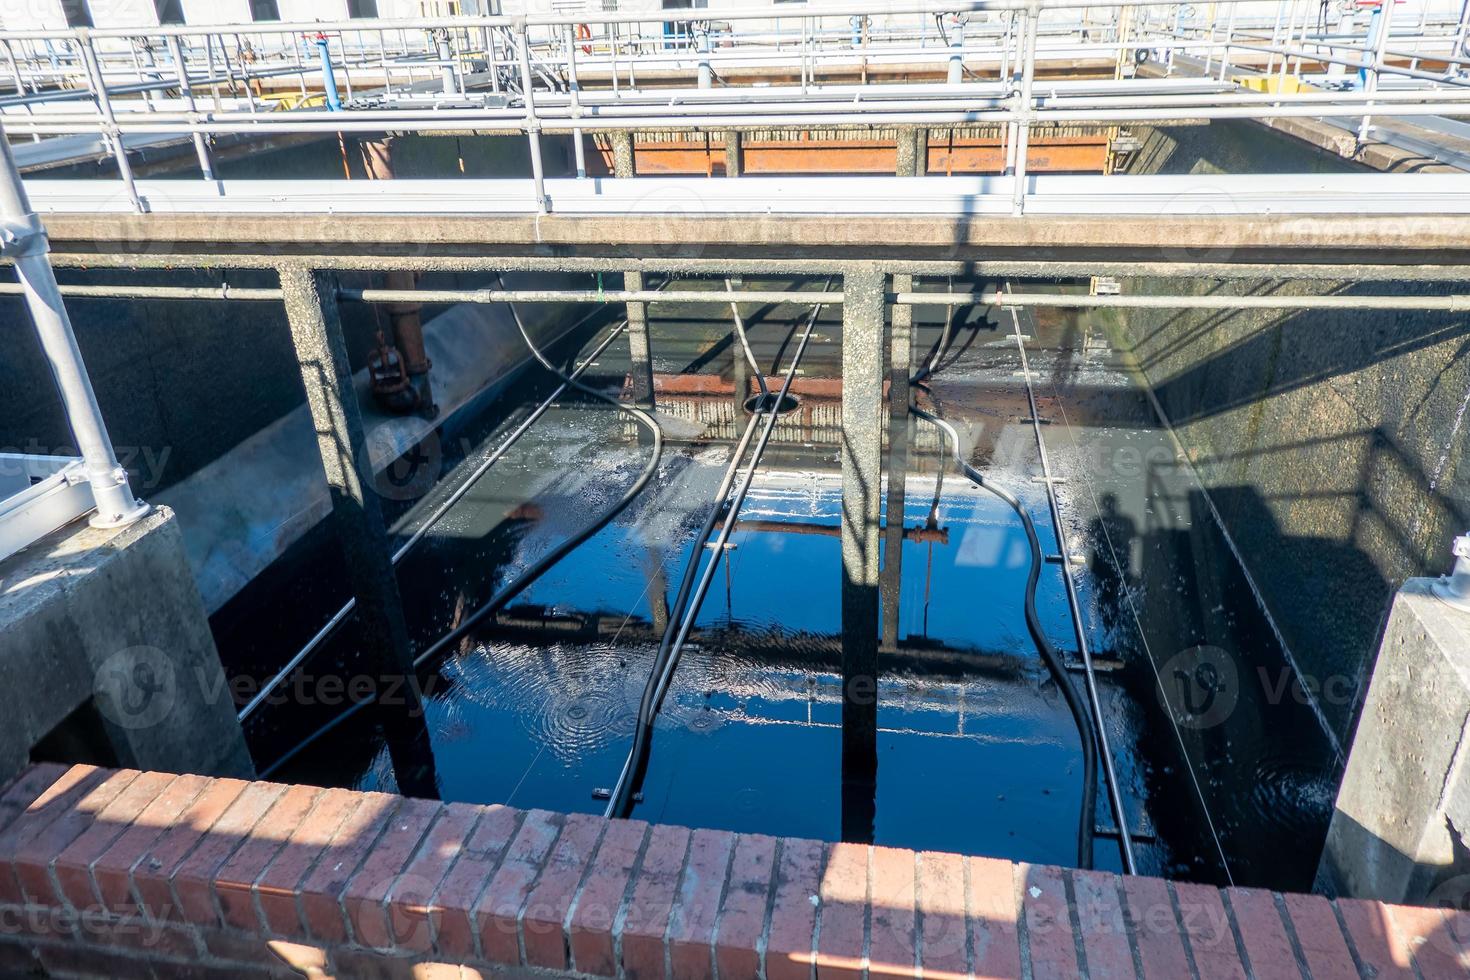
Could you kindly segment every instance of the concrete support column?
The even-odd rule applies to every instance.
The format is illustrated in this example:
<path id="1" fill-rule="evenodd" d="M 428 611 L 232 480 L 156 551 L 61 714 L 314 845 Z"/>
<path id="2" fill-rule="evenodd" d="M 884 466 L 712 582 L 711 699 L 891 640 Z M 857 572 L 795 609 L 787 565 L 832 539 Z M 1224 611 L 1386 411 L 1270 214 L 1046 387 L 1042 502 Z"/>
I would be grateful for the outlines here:
<path id="1" fill-rule="evenodd" d="M 877 689 L 879 622 L 879 541 L 884 349 L 885 276 L 876 266 L 860 265 L 845 270 L 842 339 L 842 465 L 843 475 L 841 537 L 843 582 L 841 590 L 843 695 L 842 775 L 843 791 L 842 834 L 844 840 L 871 841 L 873 833 L 877 759 Z"/>
<path id="2" fill-rule="evenodd" d="M 1340 787 L 1319 868 L 1316 889 L 1330 895 L 1465 909 L 1470 895 L 1470 612 L 1454 607 L 1434 593 L 1435 579 L 1408 580 L 1394 600 Z M 1335 697 L 1350 696 L 1355 677 L 1320 678 L 1321 693 Z"/>
<path id="3" fill-rule="evenodd" d="M 923 176 L 927 173 L 928 130 L 920 128 L 900 132 L 897 139 L 897 157 L 896 176 Z"/>
<path id="4" fill-rule="evenodd" d="M 630 301 L 627 305 L 628 333 L 631 363 L 631 392 L 634 404 L 646 408 L 653 408 L 655 404 L 650 342 L 647 319 L 647 303 Z M 644 278 L 642 272 L 625 272 L 624 277 L 625 288 L 629 290 L 641 290 L 645 289 Z"/>
<path id="5" fill-rule="evenodd" d="M 437 797 L 435 774 L 409 637 L 393 567 L 381 503 L 371 485 L 373 473 L 333 285 L 325 274 L 299 266 L 282 266 L 279 271 L 287 314 L 332 502 L 332 516 L 357 607 L 362 639 L 400 790 L 410 796 Z"/>
<path id="6" fill-rule="evenodd" d="M 629 132 L 614 132 L 611 136 L 615 177 L 624 178 L 636 176 L 636 164 L 634 150 L 633 134 Z"/>
<path id="7" fill-rule="evenodd" d="M 890 314 L 889 363 L 887 485 L 886 515 L 883 527 L 883 556 L 881 574 L 882 626 L 881 649 L 891 651 L 897 648 L 899 624 L 908 448 L 910 383 L 913 345 L 913 306 L 894 306 Z M 894 275 L 894 292 L 907 292 L 913 290 L 913 277 Z"/>
<path id="8" fill-rule="evenodd" d="M 0 780 L 8 780 L 32 759 L 43 739 L 68 756 L 91 754 L 129 768 L 252 778 L 254 769 L 174 513 L 165 506 L 124 527 L 98 528 L 79 521 L 64 527 L 0 562 L 0 747 Z"/>
<path id="9" fill-rule="evenodd" d="M 725 132 L 725 147 L 726 177 L 740 177 L 744 175 L 743 142 L 742 134 L 738 131 L 733 130 Z"/>

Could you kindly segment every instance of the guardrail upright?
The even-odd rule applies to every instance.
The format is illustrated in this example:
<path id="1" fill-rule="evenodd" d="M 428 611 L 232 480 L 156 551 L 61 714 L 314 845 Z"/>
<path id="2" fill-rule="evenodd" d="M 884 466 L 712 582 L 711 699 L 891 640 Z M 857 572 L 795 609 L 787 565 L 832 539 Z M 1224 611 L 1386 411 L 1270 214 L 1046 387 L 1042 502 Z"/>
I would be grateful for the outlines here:
<path id="1" fill-rule="evenodd" d="M 1024 12 L 1023 27 L 1022 84 L 1015 110 L 1019 116 L 1015 144 L 1015 161 L 1013 179 L 1012 213 L 1016 216 L 1023 215 L 1026 190 L 1027 158 L 1031 122 L 1033 111 L 1033 90 L 1038 36 L 1040 31 L 1039 6 L 1033 2 Z"/>
<path id="2" fill-rule="evenodd" d="M 540 124 L 536 114 L 534 90 L 534 78 L 531 67 L 526 23 L 523 19 L 516 25 L 516 34 L 521 73 L 522 95 L 524 104 L 536 205 L 539 213 L 547 213 L 548 205 L 545 190 L 545 180 L 540 139 Z"/>
<path id="3" fill-rule="evenodd" d="M 133 173 L 122 134 L 116 119 L 104 77 L 98 61 L 92 36 L 85 28 L 76 31 L 76 40 L 90 85 L 103 120 L 104 140 L 110 144 L 126 192 L 135 210 L 141 213 L 146 210 L 138 194 Z"/>
<path id="4" fill-rule="evenodd" d="M 45 357 L 49 363 L 87 474 L 97 509 L 90 523 L 99 527 L 122 527 L 137 521 L 149 511 L 149 506 L 134 497 L 127 473 L 116 457 L 49 258 L 49 245 L 45 228 L 33 211 L 3 128 L 0 123 L 0 253 L 12 259 Z"/>

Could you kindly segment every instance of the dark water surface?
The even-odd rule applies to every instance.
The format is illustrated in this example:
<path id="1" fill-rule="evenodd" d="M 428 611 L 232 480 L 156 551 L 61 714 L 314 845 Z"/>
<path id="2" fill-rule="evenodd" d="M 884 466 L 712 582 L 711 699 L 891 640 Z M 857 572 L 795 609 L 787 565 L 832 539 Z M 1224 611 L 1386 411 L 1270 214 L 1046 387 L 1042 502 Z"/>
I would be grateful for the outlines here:
<path id="1" fill-rule="evenodd" d="M 1100 665 L 1099 692 L 1142 871 L 1190 878 L 1299 888 L 1309 883 L 1331 806 L 1336 759 L 1309 709 L 1275 682 L 1287 667 L 1272 632 L 1187 467 L 1182 465 L 1122 354 L 1085 319 L 1022 315 L 1048 446 L 1072 545 L 1089 643 Z M 443 798 L 599 813 L 628 752 L 638 702 L 673 595 L 745 417 L 737 404 L 744 373 L 720 308 L 654 307 L 653 338 L 666 447 L 659 475 L 637 502 L 426 675 L 428 724 Z M 840 310 L 821 317 L 794 388 L 802 406 L 779 423 L 659 716 L 636 817 L 656 821 L 839 840 L 853 815 L 840 770 Z M 1072 865 L 1081 785 L 1079 741 L 1071 716 L 1026 631 L 1021 602 L 1030 557 L 1021 525 L 1003 502 L 954 474 L 932 425 L 908 421 L 901 575 L 884 577 L 898 597 L 897 645 L 882 650 L 872 837 L 878 843 Z M 568 403 L 550 412 L 465 498 L 398 569 L 411 630 L 422 647 L 618 497 L 635 478 L 650 452 L 626 416 L 600 405 Z M 971 463 L 1018 495 L 1038 525 L 1044 552 L 1056 551 L 1044 487 L 1009 312 L 962 310 L 952 345 L 919 401 L 957 426 Z M 316 533 L 214 622 L 232 669 L 259 672 L 285 661 L 345 597 L 329 534 Z M 383 740 L 363 713 L 295 755 L 273 778 L 366 788 L 396 788 Z M 553 386 L 540 371 L 446 423 L 434 452 L 451 485 Z M 250 722 L 251 743 L 264 767 L 341 709 L 321 703 L 271 705 Z M 759 361 L 788 364 L 800 308 L 744 308 Z M 1075 643 L 1058 565 L 1043 568 L 1037 606 L 1054 645 L 1075 662 Z M 1097 794 L 1097 866 L 1121 868 L 1105 792 Z M 352 623 L 319 652 L 319 673 L 353 665 L 357 644 Z M 616 392 L 627 375 L 626 343 L 616 342 L 589 376 Z M 431 509 L 446 488 L 399 502 L 395 512 Z M 939 324 L 922 324 L 920 358 L 939 340 Z"/>

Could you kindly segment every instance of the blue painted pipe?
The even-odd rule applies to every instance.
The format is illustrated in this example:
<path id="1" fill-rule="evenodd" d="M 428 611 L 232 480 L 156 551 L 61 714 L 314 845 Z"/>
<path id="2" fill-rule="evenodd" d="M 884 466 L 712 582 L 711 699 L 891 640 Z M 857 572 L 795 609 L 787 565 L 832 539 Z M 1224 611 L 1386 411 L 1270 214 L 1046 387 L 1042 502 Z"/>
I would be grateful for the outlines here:
<path id="1" fill-rule="evenodd" d="M 343 110 L 341 99 L 336 84 L 329 48 L 329 40 L 324 37 L 318 37 L 315 41 L 319 56 L 323 77 L 323 83 L 327 106 L 330 111 L 339 112 Z"/>

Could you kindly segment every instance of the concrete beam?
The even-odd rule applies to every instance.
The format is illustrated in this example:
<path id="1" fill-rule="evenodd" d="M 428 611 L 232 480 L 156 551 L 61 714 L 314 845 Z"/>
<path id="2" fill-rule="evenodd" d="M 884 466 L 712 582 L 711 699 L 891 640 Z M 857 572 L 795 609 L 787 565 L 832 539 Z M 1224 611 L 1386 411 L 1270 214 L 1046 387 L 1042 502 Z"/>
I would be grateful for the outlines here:
<path id="1" fill-rule="evenodd" d="M 400 789 L 409 796 L 437 797 L 433 763 L 407 628 L 392 562 L 381 502 L 373 486 L 374 476 L 335 296 L 335 285 L 329 275 L 297 266 L 280 267 L 281 289 L 332 502 L 332 515 L 353 593 L 357 600 L 358 633 L 366 651 Z"/>
<path id="2" fill-rule="evenodd" d="M 1050 260 L 1107 257 L 1112 260 L 1304 262 L 1329 258 L 1380 263 L 1388 253 L 1401 263 L 1460 264 L 1470 260 L 1470 215 L 1226 215 L 1137 217 L 1058 215 L 1001 216 L 723 215 L 564 216 L 428 215 L 186 214 L 53 214 L 45 216 L 56 252 L 136 253 L 202 251 L 213 265 L 225 264 L 228 253 L 280 255 L 282 247 L 303 246 L 331 254 L 455 254 L 489 246 L 503 253 L 517 248 L 538 253 L 554 247 L 614 249 L 629 257 L 708 253 L 711 248 L 760 248 L 762 256 L 846 252 L 864 259 L 987 258 L 1033 257 Z"/>
<path id="3" fill-rule="evenodd" d="M 885 307 L 885 275 L 874 265 L 852 266 L 843 275 L 842 372 L 842 588 L 841 592 L 843 696 L 842 723 L 842 835 L 845 840 L 872 841 L 877 760 L 877 691 L 879 620 L 879 550 Z"/>

